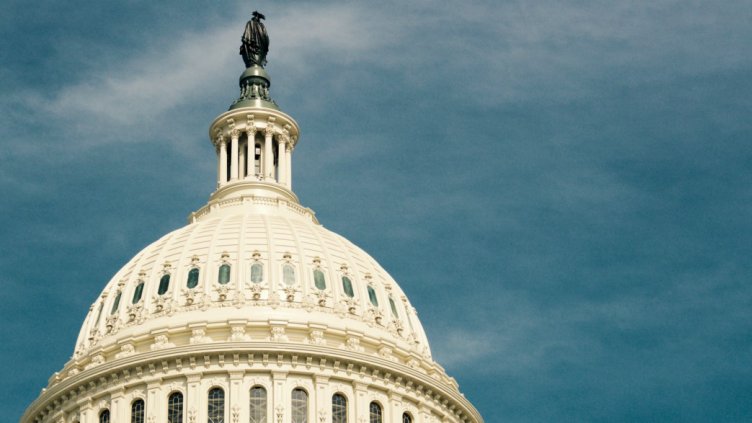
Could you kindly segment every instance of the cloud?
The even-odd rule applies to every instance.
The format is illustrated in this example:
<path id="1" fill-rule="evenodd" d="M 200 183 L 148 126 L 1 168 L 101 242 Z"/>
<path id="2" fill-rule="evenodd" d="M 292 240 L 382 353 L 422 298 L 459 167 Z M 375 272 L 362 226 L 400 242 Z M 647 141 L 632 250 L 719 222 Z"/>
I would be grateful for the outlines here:
<path id="1" fill-rule="evenodd" d="M 64 129 L 72 128 L 80 145 L 94 145 L 110 142 L 137 142 L 152 137 L 183 144 L 186 136 L 196 132 L 192 126 L 189 131 L 183 130 L 186 115 L 192 115 L 197 107 L 205 107 L 207 98 L 217 98 L 218 94 L 231 92 L 222 84 L 228 81 L 216 78 L 221 70 L 235 69 L 232 78 L 243 69 L 236 47 L 241 26 L 227 24 L 194 32 L 184 31 L 176 34 L 166 42 L 157 43 L 115 62 L 105 61 L 81 72 L 83 76 L 55 93 L 51 102 L 37 98 L 28 100 L 34 108 L 41 107 L 47 115 L 59 120 L 56 126 Z M 272 64 L 304 79 L 316 79 L 317 75 L 308 74 L 309 70 L 327 66 L 333 58 L 344 58 L 348 60 L 365 53 L 378 44 L 366 26 L 362 11 L 354 7 L 327 7 L 286 8 L 275 20 L 280 23 L 273 28 L 272 49 Z M 323 58 L 317 62 L 312 57 Z"/>

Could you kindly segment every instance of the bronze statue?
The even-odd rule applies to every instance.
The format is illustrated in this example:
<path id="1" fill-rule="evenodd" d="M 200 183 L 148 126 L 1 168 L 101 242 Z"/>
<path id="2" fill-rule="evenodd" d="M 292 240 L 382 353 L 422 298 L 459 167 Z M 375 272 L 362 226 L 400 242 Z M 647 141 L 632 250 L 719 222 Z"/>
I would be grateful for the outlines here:
<path id="1" fill-rule="evenodd" d="M 256 11 L 252 13 L 252 19 L 247 22 L 244 33 L 241 39 L 242 43 L 239 54 L 243 56 L 244 62 L 247 68 L 256 65 L 263 67 L 266 63 L 266 56 L 268 52 L 269 44 L 269 38 L 265 27 L 261 20 L 266 18 L 264 15 Z"/>

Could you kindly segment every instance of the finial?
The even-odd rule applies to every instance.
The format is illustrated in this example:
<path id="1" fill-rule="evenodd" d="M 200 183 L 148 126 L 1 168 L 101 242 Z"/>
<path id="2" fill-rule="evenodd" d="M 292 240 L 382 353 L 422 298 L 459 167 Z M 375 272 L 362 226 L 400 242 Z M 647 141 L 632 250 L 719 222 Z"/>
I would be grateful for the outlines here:
<path id="1" fill-rule="evenodd" d="M 265 16 L 257 11 L 253 11 L 251 20 L 247 22 L 241 41 L 242 41 L 239 54 L 242 56 L 247 69 L 255 65 L 263 67 L 266 63 L 266 58 L 269 47 L 269 38 L 265 27 L 261 20 L 265 19 Z"/>

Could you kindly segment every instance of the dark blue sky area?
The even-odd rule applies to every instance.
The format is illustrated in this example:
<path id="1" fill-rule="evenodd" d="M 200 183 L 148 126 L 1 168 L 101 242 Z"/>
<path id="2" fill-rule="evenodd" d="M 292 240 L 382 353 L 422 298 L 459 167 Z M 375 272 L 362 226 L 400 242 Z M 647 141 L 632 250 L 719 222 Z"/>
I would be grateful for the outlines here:
<path id="1" fill-rule="evenodd" d="M 543 0 L 451 3 L 434 1 L 386 2 L 100 2 L 5 1 L 0 19 L 0 201 L 0 292 L 2 303 L 3 415 L 13 422 L 71 355 L 79 327 L 89 307 L 111 276 L 145 245 L 185 223 L 187 214 L 203 205 L 214 187 L 215 156 L 207 136 L 208 124 L 237 97 L 237 79 L 244 67 L 237 51 L 243 26 L 255 8 L 265 13 L 271 40 L 269 59 L 273 98 L 301 125 L 302 135 L 294 156 L 293 185 L 303 204 L 315 210 L 321 223 L 363 247 L 396 278 L 418 310 L 436 357 L 489 422 L 752 421 L 752 1 L 652 1 L 612 2 Z"/>

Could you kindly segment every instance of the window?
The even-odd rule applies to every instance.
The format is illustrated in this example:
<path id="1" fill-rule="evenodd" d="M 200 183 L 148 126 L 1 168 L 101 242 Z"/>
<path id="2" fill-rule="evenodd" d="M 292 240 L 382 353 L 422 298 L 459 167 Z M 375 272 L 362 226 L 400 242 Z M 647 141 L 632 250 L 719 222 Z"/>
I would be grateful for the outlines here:
<path id="1" fill-rule="evenodd" d="M 263 265 L 260 263 L 254 263 L 251 267 L 251 282 L 256 283 L 261 283 L 263 280 Z"/>
<path id="2" fill-rule="evenodd" d="M 402 423 L 412 423 L 412 417 L 407 413 L 403 413 L 402 418 Z"/>
<path id="3" fill-rule="evenodd" d="M 208 423 L 224 423 L 224 391 L 220 388 L 214 388 L 209 391 L 208 396 Z"/>
<path id="4" fill-rule="evenodd" d="M 283 280 L 284 284 L 290 286 L 295 284 L 295 270 L 293 266 L 289 264 L 285 264 L 283 267 Z"/>
<path id="5" fill-rule="evenodd" d="M 342 276 L 342 284 L 343 290 L 348 297 L 352 298 L 354 297 L 354 293 L 352 283 L 349 277 L 347 276 Z"/>
<path id="6" fill-rule="evenodd" d="M 396 305 L 392 296 L 390 295 L 388 299 L 389 299 L 390 308 L 393 316 L 395 319 L 399 319 L 399 316 L 397 310 Z"/>
<path id="7" fill-rule="evenodd" d="M 316 288 L 320 290 L 324 290 L 326 289 L 326 285 L 325 276 L 323 272 L 318 269 L 315 269 L 313 273 L 314 277 L 314 280 Z"/>
<path id="8" fill-rule="evenodd" d="M 260 175 L 261 173 L 261 145 L 259 144 L 255 144 L 254 155 L 254 170 L 256 175 Z"/>
<path id="9" fill-rule="evenodd" d="M 158 295 L 163 295 L 168 291 L 170 282 L 170 274 L 166 274 L 161 277 L 158 289 Z"/>
<path id="10" fill-rule="evenodd" d="M 218 283 L 221 284 L 225 284 L 229 283 L 230 279 L 230 265 L 228 264 L 222 264 L 219 268 L 218 279 Z"/>
<path id="11" fill-rule="evenodd" d="M 131 408 L 131 423 L 144 423 L 144 401 L 140 399 L 133 402 Z"/>
<path id="12" fill-rule="evenodd" d="M 103 310 L 104 302 L 101 302 L 97 313 L 97 317 L 95 322 L 95 326 L 98 325 L 99 321 L 100 321 L 102 312 Z"/>
<path id="13" fill-rule="evenodd" d="M 258 386 L 253 386 L 250 391 L 250 423 L 267 423 L 267 393 L 264 387 Z"/>
<path id="14" fill-rule="evenodd" d="M 167 419 L 167 423 L 183 423 L 183 394 L 179 392 L 174 392 L 169 396 L 168 400 Z"/>
<path id="15" fill-rule="evenodd" d="M 367 289 L 370 302 L 374 305 L 372 306 L 378 307 L 378 301 L 375 290 L 374 289 L 371 285 L 368 285 Z"/>
<path id="16" fill-rule="evenodd" d="M 291 402 L 291 407 L 292 409 L 291 414 L 292 418 L 291 423 L 307 423 L 308 405 L 308 396 L 305 390 L 297 388 L 292 391 Z"/>
<path id="17" fill-rule="evenodd" d="M 144 282 L 140 282 L 136 287 L 133 296 L 132 300 L 132 304 L 135 304 L 139 302 L 142 297 L 143 290 L 144 286 Z"/>
<path id="18" fill-rule="evenodd" d="M 370 417 L 370 423 L 382 423 L 382 410 L 381 406 L 377 403 L 375 402 L 371 402 L 369 407 L 370 413 L 369 411 Z"/>
<path id="19" fill-rule="evenodd" d="M 200 272 L 201 271 L 197 268 L 192 268 L 188 273 L 186 284 L 187 288 L 191 289 L 196 287 L 198 284 Z"/>
<path id="20" fill-rule="evenodd" d="M 104 409 L 106 410 L 101 411 L 99 417 L 99 423 L 110 423 L 110 413 L 108 409 Z"/>
<path id="21" fill-rule="evenodd" d="M 332 398 L 332 423 L 347 423 L 347 400 L 344 395 L 339 394 L 335 394 Z"/>
<path id="22" fill-rule="evenodd" d="M 111 311 L 111 315 L 116 313 L 118 311 L 119 303 L 121 298 L 122 292 L 118 291 L 113 303 L 113 305 Z"/>

